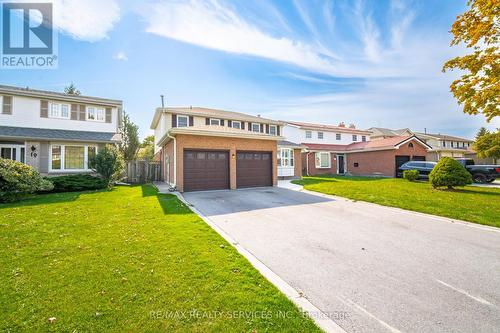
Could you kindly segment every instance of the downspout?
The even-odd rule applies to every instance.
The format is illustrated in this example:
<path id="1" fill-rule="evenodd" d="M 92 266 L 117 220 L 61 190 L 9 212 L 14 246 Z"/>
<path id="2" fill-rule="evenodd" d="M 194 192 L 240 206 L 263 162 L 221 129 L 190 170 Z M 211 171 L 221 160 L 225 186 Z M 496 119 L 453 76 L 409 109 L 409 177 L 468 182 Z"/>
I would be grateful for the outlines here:
<path id="1" fill-rule="evenodd" d="M 310 176 L 309 171 L 309 155 L 313 152 L 308 152 L 306 155 L 306 172 L 307 176 Z"/>
<path id="2" fill-rule="evenodd" d="M 172 137 L 167 131 L 167 137 L 173 139 L 174 147 L 173 159 L 174 175 L 174 179 L 172 187 L 174 191 L 175 190 L 176 190 L 177 171 L 177 161 L 176 157 L 177 153 L 176 144 L 176 139 L 173 135 Z"/>

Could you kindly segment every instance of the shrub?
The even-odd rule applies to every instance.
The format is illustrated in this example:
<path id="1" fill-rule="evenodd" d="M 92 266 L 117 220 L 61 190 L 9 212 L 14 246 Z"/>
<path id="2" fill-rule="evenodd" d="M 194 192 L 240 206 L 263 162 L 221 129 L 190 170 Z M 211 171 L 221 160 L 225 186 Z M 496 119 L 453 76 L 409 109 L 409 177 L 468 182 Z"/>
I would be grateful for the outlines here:
<path id="1" fill-rule="evenodd" d="M 472 183 L 472 178 L 469 172 L 457 161 L 449 157 L 442 157 L 433 169 L 429 175 L 429 179 L 431 183 L 434 188 L 442 187 L 446 187 L 451 190 L 454 186 L 464 186 Z"/>
<path id="2" fill-rule="evenodd" d="M 31 193 L 39 191 L 50 191 L 53 187 L 51 182 L 42 178 L 38 172 L 33 168 L 23 163 L 7 159 L 0 158 L 0 202 L 8 202 L 18 200 Z"/>
<path id="3" fill-rule="evenodd" d="M 94 171 L 98 173 L 108 188 L 111 188 L 117 180 L 119 180 L 124 169 L 124 161 L 122 155 L 116 147 L 112 145 L 106 145 L 102 150 L 101 148 L 96 155 L 90 159 L 90 166 Z"/>
<path id="4" fill-rule="evenodd" d="M 403 178 L 411 182 L 412 182 L 418 179 L 419 175 L 419 174 L 418 170 L 404 170 L 403 173 Z"/>
<path id="5" fill-rule="evenodd" d="M 52 182 L 54 186 L 53 190 L 50 192 L 66 192 L 79 191 L 104 189 L 107 185 L 103 179 L 91 175 L 85 174 L 81 175 L 69 175 L 61 176 L 46 178 Z"/>

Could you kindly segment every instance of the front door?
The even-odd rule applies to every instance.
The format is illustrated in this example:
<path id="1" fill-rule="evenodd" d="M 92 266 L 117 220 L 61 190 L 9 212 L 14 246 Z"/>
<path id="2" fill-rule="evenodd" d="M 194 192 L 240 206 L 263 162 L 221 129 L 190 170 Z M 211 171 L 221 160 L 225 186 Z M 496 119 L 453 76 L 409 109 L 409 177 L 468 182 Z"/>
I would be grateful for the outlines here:
<path id="1" fill-rule="evenodd" d="M 345 172 L 345 156 L 343 155 L 337 155 L 337 173 L 340 174 L 344 174 Z"/>

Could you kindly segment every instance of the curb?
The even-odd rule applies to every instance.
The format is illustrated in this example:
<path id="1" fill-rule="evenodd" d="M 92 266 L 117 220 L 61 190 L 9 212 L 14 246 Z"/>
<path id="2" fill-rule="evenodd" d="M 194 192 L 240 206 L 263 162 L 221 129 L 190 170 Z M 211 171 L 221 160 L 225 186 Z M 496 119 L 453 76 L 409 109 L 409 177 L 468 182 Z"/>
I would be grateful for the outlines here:
<path id="1" fill-rule="evenodd" d="M 275 286 L 289 299 L 304 312 L 325 332 L 338 333 L 345 333 L 347 332 L 331 319 L 322 311 L 314 305 L 298 291 L 291 286 L 256 257 L 242 246 L 228 234 L 207 217 L 204 215 L 183 197 L 181 193 L 177 192 L 169 192 L 169 194 L 175 195 L 210 226 L 214 230 L 237 250 L 242 255 L 250 262 L 252 266 L 258 270 L 263 276 Z"/>

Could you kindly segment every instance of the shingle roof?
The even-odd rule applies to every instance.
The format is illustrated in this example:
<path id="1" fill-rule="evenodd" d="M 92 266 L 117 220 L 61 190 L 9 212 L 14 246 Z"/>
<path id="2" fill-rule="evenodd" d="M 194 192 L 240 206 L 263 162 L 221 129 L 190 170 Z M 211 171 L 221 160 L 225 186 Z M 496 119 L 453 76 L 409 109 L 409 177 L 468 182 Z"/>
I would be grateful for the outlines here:
<path id="1" fill-rule="evenodd" d="M 301 128 L 317 130 L 336 131 L 344 132 L 363 133 L 370 134 L 370 132 L 368 131 L 353 128 L 341 126 L 330 125 L 326 124 L 321 124 L 309 123 L 290 121 L 286 121 L 287 124 L 289 124 L 301 127 Z"/>
<path id="2" fill-rule="evenodd" d="M 278 141 L 278 146 L 295 147 L 300 148 L 304 146 L 302 145 L 288 141 L 284 140 L 280 141 Z"/>
<path id="3" fill-rule="evenodd" d="M 420 141 L 417 137 L 413 136 L 398 136 L 382 139 L 377 140 L 362 142 L 352 143 L 348 145 L 321 144 L 301 144 L 312 150 L 340 151 L 345 151 L 370 150 L 374 149 L 379 150 L 388 149 L 392 149 L 394 148 L 406 140 L 413 139 Z M 423 141 L 422 144 L 426 145 Z"/>
<path id="4" fill-rule="evenodd" d="M 80 131 L 53 129 L 30 128 L 20 127 L 0 126 L 0 138 L 36 139 L 43 139 L 75 141 L 102 142 L 104 143 L 109 142 L 115 142 L 120 141 L 120 137 L 118 133 L 102 132 Z"/>
<path id="5" fill-rule="evenodd" d="M 414 133 L 418 136 L 426 136 L 435 137 L 443 140 L 458 141 L 473 142 L 473 140 L 459 137 L 447 135 L 445 134 L 438 134 L 426 133 L 416 132 Z"/>

